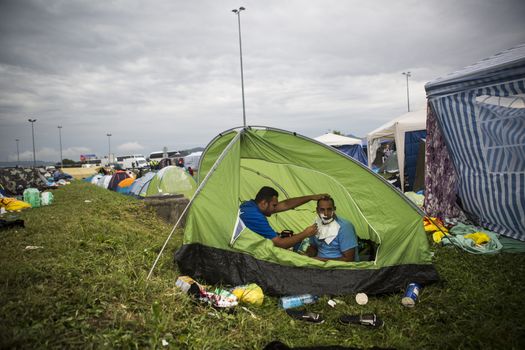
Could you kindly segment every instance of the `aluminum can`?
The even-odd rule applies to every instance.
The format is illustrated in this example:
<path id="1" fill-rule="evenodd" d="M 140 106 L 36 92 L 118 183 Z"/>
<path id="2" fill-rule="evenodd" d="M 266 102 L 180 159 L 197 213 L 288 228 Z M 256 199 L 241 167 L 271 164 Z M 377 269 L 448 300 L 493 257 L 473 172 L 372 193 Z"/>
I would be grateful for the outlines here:
<path id="1" fill-rule="evenodd" d="M 401 301 L 404 306 L 407 307 L 414 307 L 418 299 L 420 293 L 421 287 L 419 284 L 415 283 L 410 283 L 407 287 L 405 294 Z"/>

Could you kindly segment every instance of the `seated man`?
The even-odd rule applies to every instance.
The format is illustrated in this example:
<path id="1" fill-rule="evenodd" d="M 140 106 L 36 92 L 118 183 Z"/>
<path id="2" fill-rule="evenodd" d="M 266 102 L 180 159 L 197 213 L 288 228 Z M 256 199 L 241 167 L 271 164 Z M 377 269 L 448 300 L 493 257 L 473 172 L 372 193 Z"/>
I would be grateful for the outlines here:
<path id="1" fill-rule="evenodd" d="M 281 202 L 278 201 L 278 193 L 275 189 L 265 186 L 260 189 L 255 198 L 255 200 L 251 200 L 243 203 L 240 207 L 240 218 L 247 227 L 254 232 L 268 239 L 271 239 L 274 245 L 278 247 L 287 249 L 307 238 L 317 233 L 317 225 L 315 224 L 308 227 L 302 232 L 288 237 L 280 237 L 269 224 L 267 218 L 276 213 L 292 209 L 306 203 L 311 200 L 317 200 L 329 196 L 325 194 L 312 195 L 287 199 Z"/>
<path id="2" fill-rule="evenodd" d="M 359 261 L 358 250 L 358 243 L 354 227 L 350 222 L 336 216 L 335 211 L 336 209 L 334 199 L 329 197 L 317 201 L 317 213 L 319 217 L 315 220 L 318 226 L 318 233 L 314 236 L 310 237 L 310 245 L 306 252 L 307 255 L 323 261 L 332 260 L 349 261 Z"/>

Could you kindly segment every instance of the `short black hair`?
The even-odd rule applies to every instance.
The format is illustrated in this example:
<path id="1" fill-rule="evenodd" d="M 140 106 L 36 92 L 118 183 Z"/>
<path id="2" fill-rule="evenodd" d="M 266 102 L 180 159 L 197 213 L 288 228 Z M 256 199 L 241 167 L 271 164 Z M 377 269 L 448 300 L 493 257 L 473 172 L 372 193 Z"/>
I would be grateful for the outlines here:
<path id="1" fill-rule="evenodd" d="M 336 208 L 334 199 L 331 197 L 324 197 L 320 199 L 317 202 L 316 208 L 320 207 L 319 206 L 320 201 L 331 201 L 334 211 Z"/>
<path id="2" fill-rule="evenodd" d="M 255 198 L 255 202 L 258 203 L 264 201 L 271 201 L 274 196 L 278 198 L 278 193 L 274 188 L 266 186 L 265 186 L 260 189 Z"/>

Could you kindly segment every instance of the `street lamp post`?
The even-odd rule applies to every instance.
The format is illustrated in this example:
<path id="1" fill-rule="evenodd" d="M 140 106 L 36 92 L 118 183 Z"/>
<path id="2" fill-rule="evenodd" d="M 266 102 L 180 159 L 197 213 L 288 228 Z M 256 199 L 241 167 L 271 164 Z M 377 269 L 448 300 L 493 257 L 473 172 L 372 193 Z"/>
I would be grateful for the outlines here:
<path id="1" fill-rule="evenodd" d="M 402 74 L 406 76 L 407 95 L 407 107 L 409 113 L 410 111 L 409 92 L 409 84 L 408 80 L 410 76 L 411 78 L 411 72 L 409 71 L 407 72 L 403 72 Z"/>
<path id="2" fill-rule="evenodd" d="M 108 167 L 110 163 L 111 150 L 110 143 L 110 138 L 112 135 L 111 133 L 107 133 L 108 141 Z"/>
<path id="3" fill-rule="evenodd" d="M 31 123 L 32 129 L 32 135 L 33 153 L 33 168 L 36 168 L 36 156 L 35 147 L 34 130 L 34 123 L 38 120 L 36 119 L 29 119 L 27 120 Z"/>
<path id="4" fill-rule="evenodd" d="M 243 126 L 246 127 L 246 123 L 245 104 L 244 90 L 243 71 L 242 49 L 241 31 L 240 16 L 240 12 L 246 9 L 244 7 L 240 7 L 237 9 L 233 9 L 232 12 L 236 14 L 238 18 L 238 25 L 239 39 L 240 57 L 241 79 L 242 98 L 243 114 Z"/>
<path id="5" fill-rule="evenodd" d="M 20 161 L 19 156 L 19 140 L 17 137 L 16 141 L 17 153 L 17 166 L 18 166 Z"/>
<path id="6" fill-rule="evenodd" d="M 60 166 L 62 170 L 63 168 L 63 161 L 62 150 L 61 133 L 62 126 L 59 125 L 58 127 L 59 133 L 59 138 L 60 154 Z"/>

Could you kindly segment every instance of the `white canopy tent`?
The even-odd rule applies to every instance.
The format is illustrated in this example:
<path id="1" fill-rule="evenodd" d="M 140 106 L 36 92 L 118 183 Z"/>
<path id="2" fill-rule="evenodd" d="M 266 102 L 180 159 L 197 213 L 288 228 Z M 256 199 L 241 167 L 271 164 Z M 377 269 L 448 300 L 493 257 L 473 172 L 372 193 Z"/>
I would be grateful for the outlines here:
<path id="1" fill-rule="evenodd" d="M 199 162 L 202 154 L 202 151 L 198 151 L 200 152 L 194 152 L 184 157 L 184 163 L 186 168 L 189 167 L 190 167 L 195 170 L 197 170 L 199 166 Z"/>
<path id="2" fill-rule="evenodd" d="M 361 140 L 356 138 L 353 138 L 335 134 L 333 133 L 327 133 L 320 136 L 314 138 L 315 140 L 323 143 L 330 146 L 357 145 L 355 144 L 361 145 Z"/>
<path id="3" fill-rule="evenodd" d="M 401 181 L 401 188 L 404 192 L 404 176 L 405 154 L 405 133 L 420 130 L 426 130 L 426 109 L 406 113 L 386 123 L 380 127 L 367 134 L 368 166 L 371 168 L 375 158 L 377 149 L 380 147 L 380 143 L 382 139 L 390 139 L 394 140 L 396 146 L 399 170 L 399 174 Z"/>

